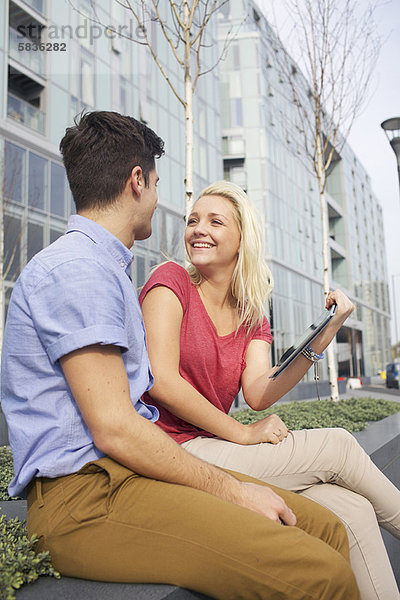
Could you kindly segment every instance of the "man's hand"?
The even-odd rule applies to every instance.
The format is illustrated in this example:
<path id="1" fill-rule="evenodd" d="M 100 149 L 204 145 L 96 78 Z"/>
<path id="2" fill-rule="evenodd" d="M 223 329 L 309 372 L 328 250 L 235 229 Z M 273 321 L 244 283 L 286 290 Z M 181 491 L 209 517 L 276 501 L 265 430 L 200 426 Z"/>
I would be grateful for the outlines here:
<path id="1" fill-rule="evenodd" d="M 286 504 L 283 499 L 272 490 L 270 488 L 252 483 L 241 482 L 243 502 L 237 501 L 236 503 L 244 507 L 259 513 L 276 522 L 281 522 L 286 525 L 294 526 L 296 523 L 296 518 L 292 510 Z"/>
<path id="2" fill-rule="evenodd" d="M 288 436 L 288 430 L 285 424 L 278 415 L 272 414 L 256 422 L 244 426 L 243 441 L 240 443 L 247 445 L 262 443 L 267 442 L 274 444 L 277 444 Z"/>

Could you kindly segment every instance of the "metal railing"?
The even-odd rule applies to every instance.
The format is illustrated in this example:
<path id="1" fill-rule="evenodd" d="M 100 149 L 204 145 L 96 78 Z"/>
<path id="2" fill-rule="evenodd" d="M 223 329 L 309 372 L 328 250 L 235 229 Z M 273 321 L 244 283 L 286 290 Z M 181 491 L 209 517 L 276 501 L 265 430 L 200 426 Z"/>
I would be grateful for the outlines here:
<path id="1" fill-rule="evenodd" d="M 45 112 L 44 112 L 12 94 L 8 93 L 7 115 L 16 121 L 44 135 Z"/>
<path id="2" fill-rule="evenodd" d="M 45 65 L 46 53 L 38 49 L 34 50 L 35 46 L 38 46 L 39 41 L 31 40 L 30 38 L 22 36 L 14 29 L 10 27 L 9 30 L 9 56 L 33 72 L 43 77 L 45 76 Z M 19 50 L 19 43 L 24 48 Z"/>
<path id="3" fill-rule="evenodd" d="M 31 7 L 35 10 L 42 15 L 44 15 L 44 11 L 45 5 L 44 0 L 23 0 L 25 4 L 29 5 Z"/>

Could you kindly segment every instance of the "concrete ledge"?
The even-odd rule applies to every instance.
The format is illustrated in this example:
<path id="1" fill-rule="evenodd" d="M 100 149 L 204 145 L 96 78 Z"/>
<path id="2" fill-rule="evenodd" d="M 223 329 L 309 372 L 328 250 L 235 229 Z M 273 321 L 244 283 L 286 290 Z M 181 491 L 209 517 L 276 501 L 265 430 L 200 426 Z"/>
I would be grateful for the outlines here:
<path id="1" fill-rule="evenodd" d="M 16 595 L 17 600 L 52 600 L 56 598 L 60 600 L 99 600 L 112 598 L 114 600 L 161 600 L 165 599 L 174 600 L 207 600 L 206 596 L 195 592 L 168 585 L 128 584 L 107 583 L 81 580 L 73 578 L 63 577 L 59 580 L 47 577 L 41 577 L 35 584 L 25 585 Z M 400 489 L 400 412 L 370 425 L 366 430 L 356 433 L 355 436 L 374 462 L 396 486 Z M 400 584 L 400 542 L 385 531 L 382 531 L 387 550 L 398 585 Z M 0 508 L 10 519 L 16 516 L 22 520 L 26 518 L 26 501 L 11 501 L 9 502 L 0 502 Z"/>
<path id="2" fill-rule="evenodd" d="M 400 489 L 400 412 L 379 421 L 371 424 L 364 430 L 355 434 L 356 438 L 373 461 L 386 476 Z M 382 529 L 382 534 L 389 557 L 398 586 L 400 587 L 400 541 L 395 538 L 389 533 Z"/>

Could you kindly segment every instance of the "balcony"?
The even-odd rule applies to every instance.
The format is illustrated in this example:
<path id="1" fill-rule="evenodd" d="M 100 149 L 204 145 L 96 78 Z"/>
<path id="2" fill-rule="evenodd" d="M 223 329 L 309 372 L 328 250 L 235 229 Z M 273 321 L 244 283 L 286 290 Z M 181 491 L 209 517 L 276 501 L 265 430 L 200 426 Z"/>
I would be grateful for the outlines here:
<path id="1" fill-rule="evenodd" d="M 25 19 L 29 19 L 29 22 L 32 22 L 32 17 L 36 19 L 43 19 L 45 16 L 45 0 L 11 0 L 10 5 L 10 23 L 14 23 L 16 16 L 20 25 Z"/>
<path id="2" fill-rule="evenodd" d="M 222 140 L 222 150 L 224 159 L 239 160 L 244 160 L 245 154 L 245 145 L 244 140 L 242 136 L 224 136 Z"/>
<path id="3" fill-rule="evenodd" d="M 45 64 L 46 54 L 45 52 L 30 50 L 18 50 L 18 44 L 23 44 L 24 46 L 29 43 L 32 46 L 39 43 L 39 40 L 32 40 L 26 37 L 22 37 L 16 30 L 11 27 L 9 29 L 9 56 L 17 62 L 34 73 L 43 77 L 45 76 Z"/>
<path id="4" fill-rule="evenodd" d="M 25 5 L 26 4 L 41 14 L 44 15 L 44 0 L 24 0 Z"/>
<path id="5" fill-rule="evenodd" d="M 13 95 L 8 92 L 7 115 L 16 121 L 30 128 L 43 135 L 44 133 L 45 113 L 34 106 Z"/>

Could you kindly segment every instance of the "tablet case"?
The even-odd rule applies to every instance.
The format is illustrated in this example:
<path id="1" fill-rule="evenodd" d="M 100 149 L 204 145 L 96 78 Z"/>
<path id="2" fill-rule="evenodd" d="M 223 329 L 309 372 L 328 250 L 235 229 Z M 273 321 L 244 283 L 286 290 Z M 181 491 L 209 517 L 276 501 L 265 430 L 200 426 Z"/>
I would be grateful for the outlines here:
<path id="1" fill-rule="evenodd" d="M 297 356 L 301 353 L 303 349 L 307 347 L 327 325 L 335 314 L 337 306 L 334 304 L 330 310 L 325 310 L 307 329 L 303 336 L 296 341 L 281 357 L 276 367 L 278 367 L 269 378 L 276 379 Z"/>

